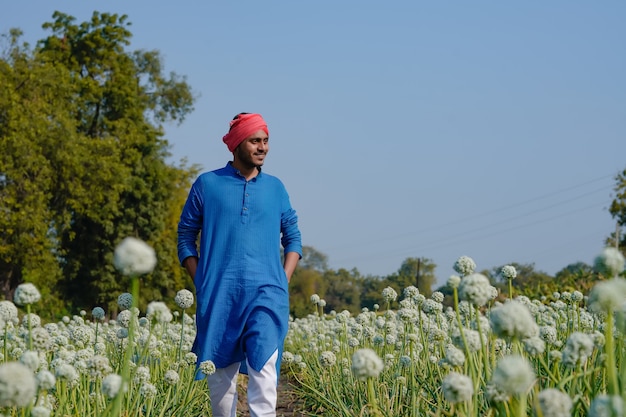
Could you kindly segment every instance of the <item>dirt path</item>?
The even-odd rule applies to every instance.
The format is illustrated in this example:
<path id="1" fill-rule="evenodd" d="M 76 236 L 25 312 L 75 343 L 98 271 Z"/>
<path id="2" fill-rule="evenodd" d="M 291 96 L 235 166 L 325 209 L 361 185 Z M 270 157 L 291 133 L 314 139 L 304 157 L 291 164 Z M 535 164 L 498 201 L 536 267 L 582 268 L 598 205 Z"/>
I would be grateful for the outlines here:
<path id="1" fill-rule="evenodd" d="M 277 417 L 306 417 L 311 415 L 302 412 L 302 407 L 297 396 L 290 385 L 286 377 L 280 376 L 278 388 L 277 413 Z M 250 414 L 248 409 L 246 391 L 247 381 L 247 377 L 242 375 L 238 382 L 238 396 L 239 400 L 237 416 L 240 417 L 249 417 Z"/>

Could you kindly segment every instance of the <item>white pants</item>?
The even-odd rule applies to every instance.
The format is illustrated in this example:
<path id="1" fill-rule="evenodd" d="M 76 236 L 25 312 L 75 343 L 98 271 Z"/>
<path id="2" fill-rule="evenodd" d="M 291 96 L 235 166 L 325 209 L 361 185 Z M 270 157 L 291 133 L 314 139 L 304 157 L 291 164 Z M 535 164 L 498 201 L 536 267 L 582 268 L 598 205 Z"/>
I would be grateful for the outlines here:
<path id="1" fill-rule="evenodd" d="M 278 351 L 276 350 L 260 371 L 256 371 L 248 365 L 248 377 L 249 375 L 247 394 L 249 408 L 251 417 L 276 417 L 277 389 L 277 378 L 276 363 L 278 356 Z M 240 364 L 236 363 L 224 368 L 218 368 L 214 374 L 207 376 L 212 409 L 213 417 L 236 417 L 236 411 L 238 400 L 236 387 Z"/>

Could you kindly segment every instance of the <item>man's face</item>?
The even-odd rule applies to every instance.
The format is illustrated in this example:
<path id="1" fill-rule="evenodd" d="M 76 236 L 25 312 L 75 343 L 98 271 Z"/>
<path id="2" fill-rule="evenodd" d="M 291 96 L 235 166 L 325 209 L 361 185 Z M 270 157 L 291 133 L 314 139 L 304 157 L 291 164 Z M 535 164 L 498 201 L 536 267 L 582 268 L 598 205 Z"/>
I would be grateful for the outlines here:
<path id="1" fill-rule="evenodd" d="M 245 139 L 235 150 L 235 155 L 238 161 L 244 165 L 251 168 L 254 167 L 258 167 L 262 166 L 265 158 L 269 150 L 269 137 L 263 130 L 259 130 Z"/>

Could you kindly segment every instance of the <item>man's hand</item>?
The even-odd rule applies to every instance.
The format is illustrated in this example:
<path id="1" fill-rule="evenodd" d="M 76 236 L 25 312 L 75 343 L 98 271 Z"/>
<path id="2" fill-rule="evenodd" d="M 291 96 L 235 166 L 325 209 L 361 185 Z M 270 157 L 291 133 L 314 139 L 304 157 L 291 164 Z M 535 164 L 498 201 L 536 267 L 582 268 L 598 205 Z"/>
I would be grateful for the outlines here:
<path id="1" fill-rule="evenodd" d="M 192 281 L 195 277 L 196 272 L 198 263 L 198 258 L 194 256 L 190 256 L 190 257 L 185 258 L 182 263 L 183 266 L 187 271 L 192 279 Z"/>

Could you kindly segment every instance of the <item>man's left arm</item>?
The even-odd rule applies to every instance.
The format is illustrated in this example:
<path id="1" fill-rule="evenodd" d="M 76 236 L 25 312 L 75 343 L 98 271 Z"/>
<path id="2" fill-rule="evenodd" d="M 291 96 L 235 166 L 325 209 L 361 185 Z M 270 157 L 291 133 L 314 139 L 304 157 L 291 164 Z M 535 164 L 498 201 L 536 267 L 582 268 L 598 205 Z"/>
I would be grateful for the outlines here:
<path id="1" fill-rule="evenodd" d="M 288 282 L 290 282 L 291 277 L 295 269 L 300 258 L 300 254 L 296 252 L 287 252 L 284 257 L 284 267 L 285 273 L 287 277 Z"/>
<path id="2" fill-rule="evenodd" d="M 284 249 L 284 260 L 283 267 L 289 282 L 299 260 L 302 256 L 302 247 L 301 234 L 298 225 L 298 216 L 291 206 L 287 192 L 283 189 L 282 209 L 281 220 L 281 243 Z"/>

